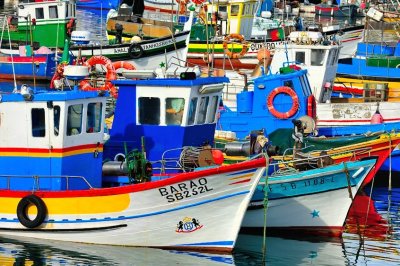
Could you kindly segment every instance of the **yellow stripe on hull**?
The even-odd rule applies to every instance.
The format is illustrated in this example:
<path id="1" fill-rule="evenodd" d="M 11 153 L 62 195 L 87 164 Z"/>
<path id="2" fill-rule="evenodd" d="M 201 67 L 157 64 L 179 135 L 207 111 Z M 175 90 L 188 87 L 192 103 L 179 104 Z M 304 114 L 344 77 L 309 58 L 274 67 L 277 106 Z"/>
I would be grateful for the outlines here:
<path id="1" fill-rule="evenodd" d="M 120 195 L 101 196 L 91 197 L 82 197 L 60 198 L 42 198 L 46 206 L 48 213 L 53 215 L 64 214 L 97 214 L 104 213 L 121 212 L 127 209 L 130 204 L 130 199 L 129 194 L 122 194 Z M 16 214 L 17 206 L 21 199 L 19 198 L 0 198 L 0 213 Z M 28 210 L 31 215 L 36 213 L 36 208 L 29 208 Z"/>
<path id="2" fill-rule="evenodd" d="M 46 153 L 42 152 L 31 152 L 33 151 L 27 152 L 0 152 L 0 157 L 23 157 L 38 158 L 36 157 L 45 158 L 54 158 L 54 157 L 58 158 L 76 155 L 87 154 L 87 153 L 91 154 L 91 153 L 95 152 L 96 148 L 90 148 L 86 149 L 83 149 L 74 151 L 64 152 L 50 152 Z M 97 148 L 98 153 L 99 152 L 103 152 L 103 148 Z"/>

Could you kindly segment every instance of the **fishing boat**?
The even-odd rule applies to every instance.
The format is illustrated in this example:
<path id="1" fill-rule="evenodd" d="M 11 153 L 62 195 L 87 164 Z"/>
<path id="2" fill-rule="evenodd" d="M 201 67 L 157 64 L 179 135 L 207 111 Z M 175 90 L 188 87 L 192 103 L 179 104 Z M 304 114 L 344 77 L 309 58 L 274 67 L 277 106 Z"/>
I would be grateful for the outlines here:
<path id="1" fill-rule="evenodd" d="M 125 147 L 122 160 L 120 155 L 113 160 L 105 160 L 106 149 L 104 131 L 106 100 L 109 93 L 102 91 L 81 91 L 77 85 L 70 90 L 56 91 L 35 91 L 25 87 L 15 93 L 3 94 L 1 107 L 3 131 L 2 154 L 0 201 L 7 202 L 1 208 L 0 233 L 4 236 L 112 245 L 158 247 L 181 249 L 196 249 L 229 252 L 234 248 L 241 222 L 251 197 L 265 169 L 266 160 L 262 159 L 229 166 L 218 166 L 213 163 L 204 168 L 189 172 L 154 174 L 150 160 L 157 150 L 170 140 L 167 131 L 185 133 L 190 129 L 164 123 L 170 108 L 166 104 L 169 98 L 181 95 L 186 98 L 199 99 L 194 128 L 215 127 L 216 111 L 205 114 L 206 120 L 202 120 L 200 114 L 206 99 L 219 98 L 226 78 L 218 77 L 199 78 L 191 72 L 181 71 L 180 78 L 153 78 L 119 81 L 119 94 L 115 115 L 115 119 L 122 116 L 126 118 L 124 131 L 114 123 L 109 140 L 121 141 L 120 145 Z M 68 66 L 64 72 L 71 80 L 77 82 L 88 74 L 88 68 L 84 66 Z M 121 143 L 127 139 L 124 134 L 139 134 L 141 142 L 130 142 L 127 146 Z M 183 118 L 189 116 L 189 102 L 185 102 Z M 137 130 L 133 130 L 132 119 L 138 121 Z M 128 107 L 124 115 L 118 111 Z M 130 116 L 132 109 L 138 114 Z M 151 111 L 147 112 L 144 108 L 149 108 L 151 103 Z M 166 102 L 160 100 L 157 96 L 165 98 Z"/>
<path id="2" fill-rule="evenodd" d="M 315 5 L 315 14 L 321 16 L 342 17 L 353 18 L 357 16 L 358 16 L 358 12 L 359 6 L 354 4 L 344 4 L 336 5 L 324 3 L 319 4 Z"/>
<path id="3" fill-rule="evenodd" d="M 75 1 L 65 0 L 56 0 L 54 1 L 23 1 L 17 4 L 15 14 L 6 15 L 3 22 L 3 40 L 1 44 L 1 48 L 12 48 L 18 51 L 19 45 L 33 45 L 32 49 L 37 49 L 41 46 L 45 46 L 51 48 L 63 48 L 65 40 L 70 38 L 71 32 L 75 29 L 76 23 L 76 12 Z M 49 39 L 49 32 L 53 33 Z M 7 42 L 11 39 L 11 44 Z"/>
<path id="4" fill-rule="evenodd" d="M 227 1 L 229 2 L 216 4 L 198 3 L 197 8 L 199 15 L 192 27 L 187 60 L 189 65 L 211 66 L 226 69 L 254 69 L 259 62 L 257 55 L 262 48 L 266 48 L 273 52 L 276 45 L 288 42 L 285 37 L 296 28 L 299 28 L 301 24 L 301 19 L 294 20 L 290 22 L 276 19 L 260 15 L 265 13 L 252 12 L 259 8 L 258 1 Z M 344 54 L 340 57 L 348 57 L 354 53 L 354 44 L 361 40 L 364 26 L 360 25 L 341 27 L 335 25 L 321 27 L 321 29 L 328 38 L 338 40 L 347 48 L 343 50 Z M 117 11 L 112 11 L 113 15 L 109 14 L 107 24 L 107 32 L 114 37 L 113 24 L 118 23 L 122 24 L 132 20 L 132 13 L 130 7 L 121 6 Z M 164 20 L 169 21 L 186 20 L 186 7 L 183 13 L 173 13 L 168 15 Z M 135 31 L 130 32 L 129 27 L 124 27 L 125 30 L 122 36 L 131 37 L 135 35 Z M 155 13 L 164 13 L 161 7 L 159 12 L 155 11 Z M 150 18 L 143 13 L 143 17 L 147 19 Z M 149 17 L 153 19 L 158 16 L 154 15 Z M 148 3 L 145 1 L 145 11 Z M 240 13 L 236 10 L 244 10 Z M 154 4 L 163 1 L 156 1 Z"/>
<path id="5" fill-rule="evenodd" d="M 393 42 L 383 40 L 377 41 L 383 36 L 383 32 L 386 28 L 395 29 L 393 34 L 400 34 L 395 30 L 397 29 L 396 22 L 388 22 L 390 18 L 386 17 L 386 13 L 380 11 L 372 7 L 367 13 L 366 22 L 366 30 L 364 40 L 358 44 L 355 56 L 345 59 L 339 61 L 336 80 L 334 89 L 338 92 L 343 94 L 348 93 L 355 96 L 364 97 L 364 95 L 369 96 L 370 92 L 377 92 L 372 95 L 382 99 L 382 101 L 398 102 L 400 98 L 400 92 L 399 88 L 400 84 L 398 77 L 400 73 L 398 69 L 400 65 L 400 48 L 396 38 Z M 386 20 L 385 27 L 382 28 L 382 35 L 378 38 L 374 37 L 374 25 L 381 23 Z M 399 121 L 398 116 L 393 119 L 389 116 L 386 121 Z"/>
<path id="6" fill-rule="evenodd" d="M 31 80 L 33 79 L 38 80 L 50 80 L 54 73 L 58 58 L 56 52 L 52 51 L 45 47 L 43 47 L 37 50 L 36 50 L 34 55 L 27 54 L 23 51 L 22 55 L 4 54 L 0 54 L 0 79 L 6 79 Z"/>
<path id="7" fill-rule="evenodd" d="M 297 172 L 289 167 L 285 169 L 272 174 L 262 179 L 250 203 L 242 224 L 242 232 L 262 232 L 265 226 L 267 231 L 283 231 L 287 233 L 291 231 L 298 231 L 312 235 L 339 236 L 343 233 L 346 217 L 357 193 L 367 174 L 373 169 L 376 159 L 337 164 L 301 172 Z M 265 197 L 268 197 L 268 203 L 265 202 Z"/>
<path id="8" fill-rule="evenodd" d="M 111 9 L 116 9 L 121 3 L 121 1 L 119 0 L 104 0 L 106 1 L 100 0 L 77 0 L 76 3 L 77 8 L 80 9 L 86 9 L 98 11 L 107 11 Z"/>
<path id="9" fill-rule="evenodd" d="M 395 103 L 388 103 L 367 101 L 360 103 L 333 103 L 335 99 L 331 98 L 332 85 L 335 77 L 335 70 L 337 66 L 337 57 L 340 47 L 327 41 L 325 45 L 317 43 L 312 44 L 313 40 L 319 40 L 320 35 L 315 32 L 311 34 L 300 32 L 298 34 L 292 33 L 294 42 L 285 46 L 277 47 L 270 66 L 270 73 L 278 74 L 265 74 L 252 80 L 253 84 L 253 91 L 245 88 L 237 95 L 236 101 L 232 101 L 234 95 L 229 94 L 231 101 L 223 99 L 228 108 L 221 110 L 217 128 L 223 131 L 230 131 L 234 133 L 233 139 L 244 139 L 254 130 L 263 129 L 268 136 L 278 129 L 285 128 L 291 130 L 293 126 L 292 119 L 299 120 L 305 115 L 314 118 L 318 129 L 327 137 L 332 136 L 328 131 L 335 130 L 337 126 L 343 125 L 350 126 L 359 120 L 358 116 L 370 109 L 369 117 L 365 116 L 365 125 L 363 130 L 357 128 L 357 132 L 350 128 L 337 135 L 349 135 L 344 132 L 364 134 L 368 131 L 380 131 L 384 127 L 371 125 L 371 121 L 376 120 L 376 116 L 372 117 L 378 105 L 382 115 L 386 117 L 390 114 L 396 115 L 396 108 Z M 353 112 L 357 115 L 345 121 L 333 118 L 329 120 L 331 124 L 324 123 L 327 115 L 337 113 L 350 116 Z M 332 140 L 315 140 L 325 144 L 325 149 L 332 148 Z M 384 157 L 385 161 L 397 144 L 394 144 Z M 276 139 L 284 141 L 283 135 L 278 133 Z M 391 159 L 395 163 L 400 157 L 394 155 Z M 386 139 L 382 147 L 389 145 L 390 139 Z M 337 140 L 343 145 L 343 138 Z M 384 162 L 378 162 L 378 169 Z M 301 67 L 306 68 L 310 72 L 305 72 Z M 392 127 L 387 132 L 394 128 L 398 131 L 399 127 Z M 354 112 L 346 111 L 354 108 Z M 291 131 L 288 136 L 290 142 Z M 339 107 L 344 110 L 339 112 Z M 336 126 L 333 130 L 330 126 Z"/>
<path id="10" fill-rule="evenodd" d="M 55 48 L 64 48 L 65 40 L 70 39 L 71 34 L 76 24 L 75 1 L 56 0 L 58 1 L 26 1 L 22 2 L 17 5 L 15 14 L 5 15 L 3 23 L 2 39 L 0 45 L 0 78 L 4 79 L 27 80 L 50 80 L 54 73 L 55 68 L 59 60 Z M 52 32 L 53 35 L 49 39 L 48 32 Z"/>

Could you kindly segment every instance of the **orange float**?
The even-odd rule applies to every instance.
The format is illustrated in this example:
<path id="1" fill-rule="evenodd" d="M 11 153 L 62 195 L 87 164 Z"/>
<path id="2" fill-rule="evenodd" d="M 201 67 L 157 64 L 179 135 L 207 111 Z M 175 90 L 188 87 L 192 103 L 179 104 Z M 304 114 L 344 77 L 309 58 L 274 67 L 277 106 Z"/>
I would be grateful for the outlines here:
<path id="1" fill-rule="evenodd" d="M 111 83 L 111 80 L 115 80 L 117 76 L 112 62 L 111 61 L 111 60 L 104 56 L 98 55 L 100 56 L 94 56 L 92 57 L 83 64 L 89 67 L 91 67 L 97 65 L 97 64 L 104 65 L 107 71 L 105 84 L 101 87 L 93 87 L 88 80 L 84 80 L 80 82 L 80 89 L 86 91 L 100 90 L 104 90 L 109 91 L 112 97 L 117 98 L 118 95 L 116 87 Z"/>
<path id="2" fill-rule="evenodd" d="M 126 61 L 119 61 L 112 63 L 112 64 L 115 70 L 117 70 L 121 68 L 128 70 L 134 70 L 136 69 L 135 66 L 130 63 Z"/>
<path id="3" fill-rule="evenodd" d="M 267 99 L 267 106 L 272 115 L 280 119 L 287 119 L 291 117 L 296 114 L 299 108 L 299 99 L 296 93 L 292 88 L 285 86 L 275 88 L 268 96 Z M 280 112 L 276 110 L 273 104 L 274 98 L 281 93 L 286 94 L 290 96 L 292 99 L 292 105 L 289 111 L 285 112 Z"/>
<path id="4" fill-rule="evenodd" d="M 245 40 L 243 35 L 234 33 L 236 34 L 231 34 L 226 36 L 224 39 L 223 44 L 223 48 L 225 53 L 229 58 L 236 59 L 243 57 L 246 53 L 248 48 L 248 44 Z M 242 45 L 242 49 L 241 52 L 237 53 L 235 53 L 231 51 L 228 49 L 228 44 L 234 39 L 235 39 L 239 41 Z"/>

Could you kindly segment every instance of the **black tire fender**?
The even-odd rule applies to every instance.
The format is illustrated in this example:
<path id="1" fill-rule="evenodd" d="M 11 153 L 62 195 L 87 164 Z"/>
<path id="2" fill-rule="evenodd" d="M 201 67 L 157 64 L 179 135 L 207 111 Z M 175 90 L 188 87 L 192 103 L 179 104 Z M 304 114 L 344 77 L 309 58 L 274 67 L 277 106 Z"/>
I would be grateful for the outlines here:
<path id="1" fill-rule="evenodd" d="M 31 229 L 35 228 L 41 225 L 44 221 L 47 215 L 47 209 L 45 204 L 42 199 L 37 196 L 32 194 L 22 198 L 18 204 L 17 209 L 17 216 L 20 223 L 24 226 Z M 37 209 L 37 214 L 36 216 L 32 221 L 29 217 L 27 212 L 28 210 L 28 206 L 32 204 L 35 205 Z"/>
<path id="2" fill-rule="evenodd" d="M 144 53 L 143 49 L 139 43 L 133 43 L 129 46 L 128 51 L 128 53 L 131 58 L 136 59 L 142 57 L 143 53 Z"/>

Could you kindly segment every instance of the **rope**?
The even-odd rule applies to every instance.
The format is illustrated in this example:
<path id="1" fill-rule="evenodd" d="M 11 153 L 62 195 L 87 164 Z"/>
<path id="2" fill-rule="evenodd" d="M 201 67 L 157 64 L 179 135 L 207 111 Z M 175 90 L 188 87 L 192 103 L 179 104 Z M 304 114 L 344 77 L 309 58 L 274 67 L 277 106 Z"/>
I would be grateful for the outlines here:
<path id="1" fill-rule="evenodd" d="M 268 199 L 268 177 L 269 161 L 269 157 L 267 153 L 263 153 L 263 154 L 266 160 L 265 173 L 264 193 L 264 199 L 263 203 L 264 209 L 264 219 L 263 238 L 263 245 L 262 250 L 263 258 L 263 262 L 265 262 L 266 258 L 266 235 L 267 219 Z"/>

